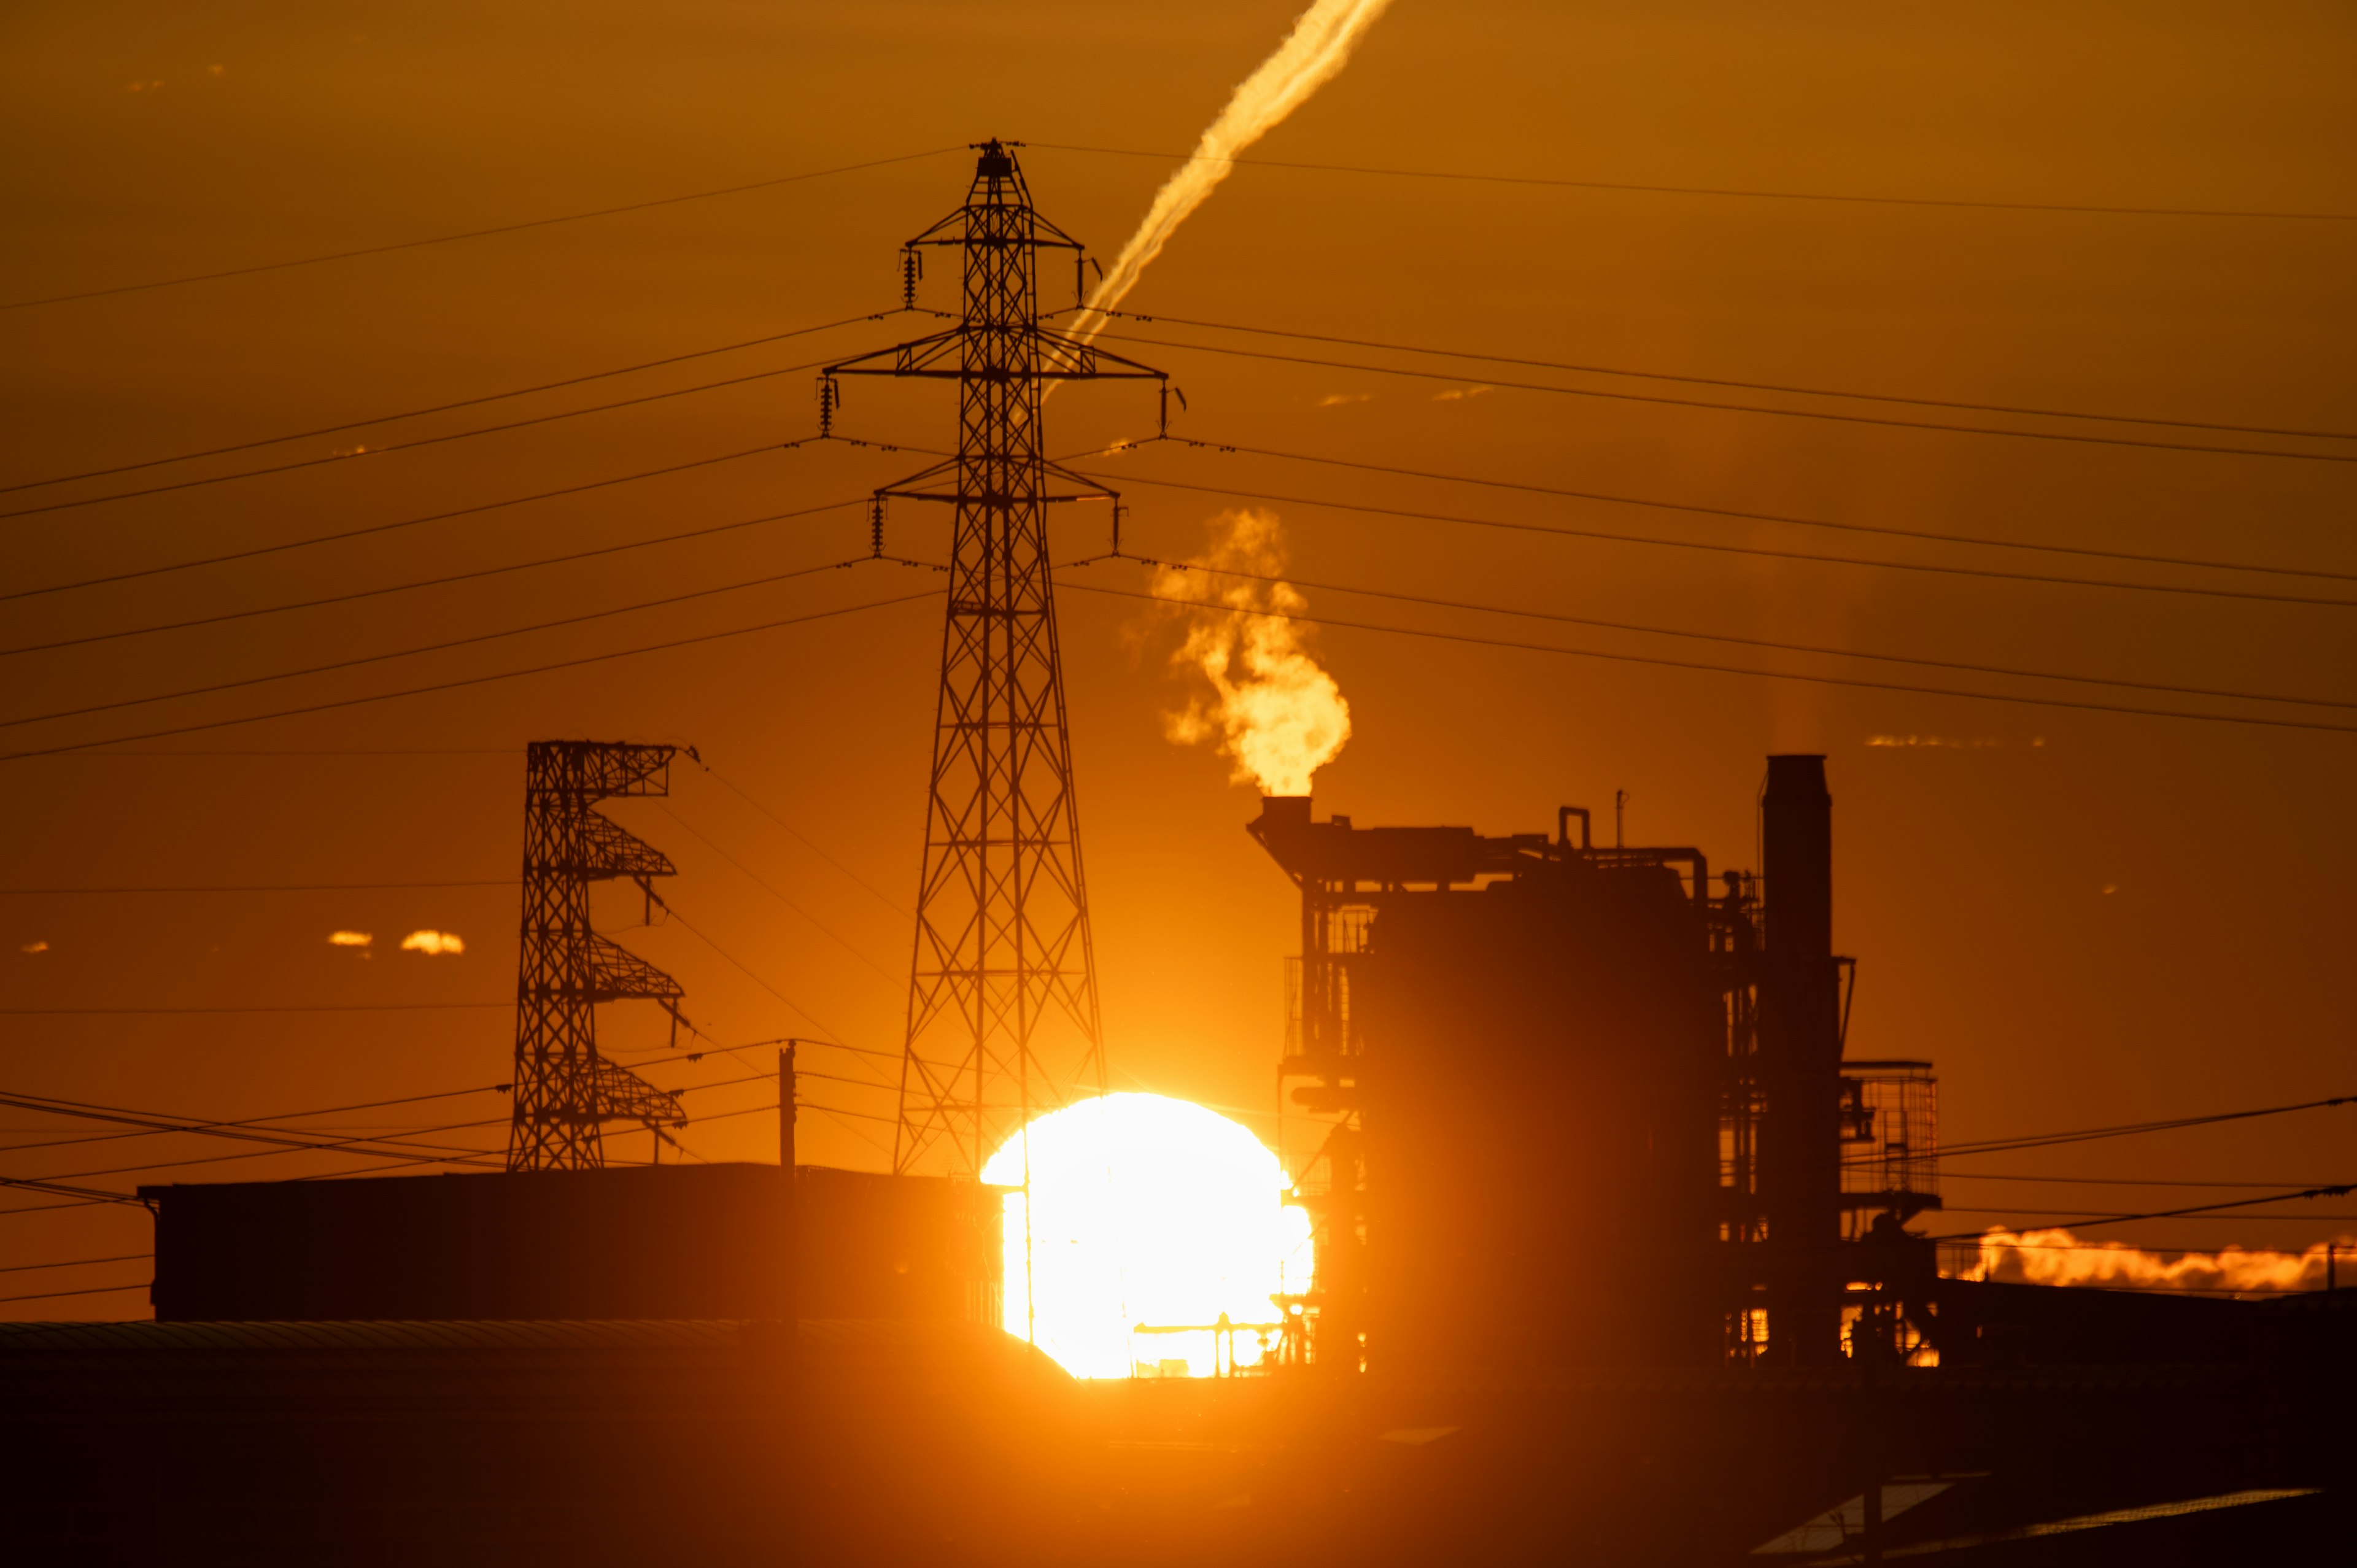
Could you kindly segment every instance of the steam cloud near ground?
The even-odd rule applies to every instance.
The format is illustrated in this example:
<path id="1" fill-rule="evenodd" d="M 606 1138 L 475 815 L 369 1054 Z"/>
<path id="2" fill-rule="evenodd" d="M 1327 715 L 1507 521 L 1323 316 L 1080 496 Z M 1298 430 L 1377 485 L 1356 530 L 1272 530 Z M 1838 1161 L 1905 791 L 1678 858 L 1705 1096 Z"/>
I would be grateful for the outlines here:
<path id="1" fill-rule="evenodd" d="M 2247 1251 L 2233 1245 L 2216 1252 L 2160 1253 L 2121 1243 L 2083 1243 L 2066 1228 L 2018 1232 L 1995 1228 L 1980 1238 L 1977 1260 L 1961 1277 L 2040 1284 L 2227 1292 L 2282 1292 L 2321 1288 L 2327 1275 L 2328 1245 L 2337 1247 L 2345 1263 L 2357 1262 L 2357 1246 L 2345 1237 L 2335 1243 L 2319 1243 L 2301 1251 Z"/>

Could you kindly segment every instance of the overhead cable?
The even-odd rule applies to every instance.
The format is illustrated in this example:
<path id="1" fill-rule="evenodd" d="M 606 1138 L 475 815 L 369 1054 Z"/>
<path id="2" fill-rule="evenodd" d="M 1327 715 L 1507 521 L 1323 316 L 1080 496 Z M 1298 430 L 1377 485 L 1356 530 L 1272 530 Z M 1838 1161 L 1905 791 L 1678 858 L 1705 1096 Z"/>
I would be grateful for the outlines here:
<path id="1" fill-rule="evenodd" d="M 1912 430 L 2193 453 L 2337 463 L 2357 463 L 2357 453 L 2324 453 L 2212 445 L 2079 432 L 2044 431 L 1910 420 L 1838 411 L 1717 403 L 1654 394 L 1493 379 L 1484 383 L 1494 388 L 1706 410 Z M 1469 378 L 1441 371 L 1340 360 L 1193 342 L 1174 341 L 1106 331 L 1100 338 L 1138 345 L 1320 368 L 1464 384 Z"/>
<path id="2" fill-rule="evenodd" d="M 804 441 L 773 443 L 658 467 L 451 510 L 160 565 L 131 569 L 98 576 L 0 594 L 0 602 L 105 585 L 198 568 L 228 564 L 441 521 L 679 473 L 800 447 Z M 31 647 L 11 651 L 33 651 Z"/>
<path id="3" fill-rule="evenodd" d="M 1948 1144 L 1941 1152 L 1943 1158 L 2061 1144 L 2169 1131 L 2228 1122 L 2255 1119 L 2357 1103 L 2357 1094 L 2246 1110 L 2052 1133 L 2029 1135 Z"/>
<path id="4" fill-rule="evenodd" d="M 41 1300 L 117 1293 L 152 1288 L 152 1280 L 124 1285 L 17 1294 L 0 1296 L 0 1304 Z"/>
<path id="5" fill-rule="evenodd" d="M 907 988 L 905 981 L 896 979 L 871 958 L 810 911 L 802 907 L 665 805 L 658 803 L 656 809 L 779 902 L 800 916 L 873 972 L 878 975 L 904 999 Z"/>
<path id="6" fill-rule="evenodd" d="M 0 521 L 191 489 L 240 480 L 344 463 L 479 436 L 504 433 L 712 391 L 738 386 L 813 369 L 831 361 L 822 360 L 727 378 L 580 408 L 561 411 L 488 426 L 481 426 L 264 467 L 0 511 Z"/>
<path id="7" fill-rule="evenodd" d="M 10 1265 L 0 1265 L 0 1273 L 43 1271 L 89 1266 L 124 1262 L 146 1261 L 153 1257 L 153 1252 L 50 1262 Z"/>
<path id="8" fill-rule="evenodd" d="M 1167 435 L 1134 444 L 1133 451 L 1159 442 L 1220 453 L 1232 453 L 1325 467 L 1545 496 L 1900 539 L 2121 561 L 2138 564 L 2271 575 L 2357 582 L 2357 573 L 2224 561 L 1896 528 L 1544 485 L 1482 476 L 1422 469 Z"/>
<path id="9" fill-rule="evenodd" d="M 0 887 L 0 897 L 275 893 L 340 891 L 510 887 L 519 885 L 516 877 L 491 879 L 314 884 L 16 887 Z"/>
<path id="10" fill-rule="evenodd" d="M 90 1007 L 0 1008 L 0 1016 L 169 1015 L 224 1014 L 388 1012 L 432 1010 L 473 1010 L 513 1007 L 512 998 L 490 1002 L 404 1003 L 321 1004 L 287 1004 Z"/>
<path id="11" fill-rule="evenodd" d="M 1714 553 L 2009 582 L 2342 608 L 2357 607 L 2357 600 L 2191 585 L 2143 583 L 1933 563 L 1897 561 L 1721 542 L 1674 539 L 1374 505 L 1253 489 L 1123 475 L 1122 483 L 1381 516 L 1526 533 Z M 1110 484 L 1104 475 L 1082 475 Z"/>
<path id="12" fill-rule="evenodd" d="M 195 1119 L 13 1091 L 0 1091 L 0 1102 L 16 1108 L 88 1120 L 135 1123 L 135 1131 L 6 1145 L 0 1155 L 33 1149 L 175 1133 L 233 1136 L 243 1131 L 273 1131 L 269 1123 L 483 1094 L 510 1092 L 512 1085 L 502 1083 L 255 1118 L 231 1120 Z"/>
<path id="13" fill-rule="evenodd" d="M 2098 1216 L 2072 1220 L 2066 1228 L 2077 1230 L 2097 1226 L 2169 1218 L 2199 1217 L 2222 1210 L 2252 1208 L 2283 1200 L 2346 1196 L 2357 1187 L 2357 1183 L 2328 1186 L 2262 1197 L 2184 1207 L 2167 1210 Z M 1979 1240 L 1980 1233 L 1964 1233 L 1932 1239 L 1949 1241 Z M 2296 1216 L 2265 1216 L 2257 1218 L 2299 1218 Z"/>
<path id="14" fill-rule="evenodd" d="M 1972 662 L 1872 652 L 1727 634 L 1704 632 L 1389 591 L 1289 575 L 1261 574 L 1169 561 L 1124 552 L 1113 558 L 1166 569 L 1270 584 L 1282 584 L 1440 608 L 1498 615 L 1627 632 L 1724 643 L 1786 652 L 1894 663 L 2016 678 L 2115 687 L 2179 695 L 2357 710 L 2357 701 L 2315 698 L 2082 675 Z M 1227 607 L 1216 602 L 1206 601 L 1211 608 Z"/>
<path id="15" fill-rule="evenodd" d="M 0 304 L 0 310 L 16 310 L 281 271 L 539 229 L 734 195 L 942 156 L 963 147 L 940 147 L 920 152 L 773 177 L 734 186 L 566 214 L 297 258 Z"/>
<path id="16" fill-rule="evenodd" d="M 626 649 L 607 651 L 527 667 L 263 713 L 0 755 L 0 764 L 296 716 L 477 686 L 686 647 L 823 620 L 938 596 L 941 589 L 930 589 L 888 598 Z"/>
<path id="17" fill-rule="evenodd" d="M 596 371 L 533 385 L 326 426 L 69 474 L 0 486 L 0 495 L 227 455 L 465 409 L 746 349 L 853 325 L 886 320 L 907 307 L 899 307 Z"/>
<path id="18" fill-rule="evenodd" d="M 910 912 L 861 877 L 760 801 L 716 770 L 706 757 L 691 758 L 708 776 L 734 794 L 890 909 L 905 918 L 914 918 Z"/>
<path id="19" fill-rule="evenodd" d="M 1527 187 L 1588 189 L 1634 193 L 1860 205 L 2122 216 L 2261 220 L 2334 222 L 2357 221 L 2357 214 L 2293 209 L 2247 209 L 1996 200 L 1603 181 L 1464 171 L 1412 169 L 1252 157 L 1231 157 L 1103 147 L 1032 141 L 1025 144 L 1028 148 L 1175 162 L 1211 161 L 1238 166 Z"/>
<path id="20" fill-rule="evenodd" d="M 1885 392 L 1869 392 L 1785 383 L 1760 382 L 1673 372 L 1641 371 L 1352 338 L 1160 315 L 1148 315 L 1115 309 L 1100 314 L 1144 323 L 1163 323 L 1208 329 L 1552 371 L 1856 401 L 1878 402 L 1970 412 L 2119 424 L 2130 424 L 2235 434 L 2337 440 L 2357 440 L 2357 432 L 2253 425 L 2166 417 L 2094 413 L 2023 405 L 1982 403 Z"/>
<path id="21" fill-rule="evenodd" d="M 864 505 L 866 498 L 856 498 L 677 532 L 436 577 L 363 589 L 307 600 L 266 606 L 176 621 L 99 632 L 0 650 L 0 657 L 52 650 L 128 638 L 196 628 L 231 621 L 344 604 L 364 599 L 475 580 L 660 546 Z"/>
<path id="22" fill-rule="evenodd" d="M 2146 717 L 2220 723 L 2357 736 L 2357 727 L 2288 718 L 2148 708 L 2057 697 L 2009 695 L 1850 677 L 1804 674 L 1582 649 L 1325 617 L 1236 607 L 1068 581 L 1061 585 L 1073 590 L 1195 609 L 1506 650 L 1770 680 Z"/>
<path id="23" fill-rule="evenodd" d="M 503 639 L 784 582 L 824 572 L 841 570 L 858 564 L 864 557 L 827 563 L 599 610 L 439 642 L 169 692 L 0 720 L 0 729 L 4 729 L 271 683 Z"/>

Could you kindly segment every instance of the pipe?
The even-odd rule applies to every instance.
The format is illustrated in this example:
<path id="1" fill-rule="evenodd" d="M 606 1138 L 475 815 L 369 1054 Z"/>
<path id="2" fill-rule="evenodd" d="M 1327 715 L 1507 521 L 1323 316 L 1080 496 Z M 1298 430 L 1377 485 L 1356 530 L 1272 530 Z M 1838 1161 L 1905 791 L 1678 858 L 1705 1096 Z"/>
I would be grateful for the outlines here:
<path id="1" fill-rule="evenodd" d="M 1698 848 L 1681 846 L 1649 849 L 1645 851 L 1664 862 L 1687 864 L 1691 868 L 1694 888 L 1693 900 L 1699 908 L 1708 902 L 1708 868 L 1706 857 Z"/>

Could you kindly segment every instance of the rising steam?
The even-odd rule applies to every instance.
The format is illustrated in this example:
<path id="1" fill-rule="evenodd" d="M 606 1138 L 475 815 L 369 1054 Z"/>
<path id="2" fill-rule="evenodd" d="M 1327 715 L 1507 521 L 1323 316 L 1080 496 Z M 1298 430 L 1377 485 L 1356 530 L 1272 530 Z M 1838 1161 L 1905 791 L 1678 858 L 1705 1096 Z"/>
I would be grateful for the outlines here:
<path id="1" fill-rule="evenodd" d="M 2121 1243 L 2081 1243 L 2067 1228 L 2016 1232 L 2000 1228 L 1988 1230 L 1980 1240 L 1976 1260 L 1960 1277 L 2040 1284 L 2224 1292 L 2279 1292 L 2319 1288 L 2327 1276 L 2327 1243 L 2319 1243 L 2301 1251 L 2248 1251 L 2232 1245 L 2216 1253 L 2189 1252 L 2169 1255 Z M 2345 1237 L 2337 1243 L 2345 1259 L 2352 1246 Z"/>
<path id="2" fill-rule="evenodd" d="M 1195 153 L 1161 188 L 1143 221 L 1092 295 L 1079 333 L 1092 340 L 1105 324 L 1102 312 L 1114 308 L 1125 299 L 1175 231 L 1228 175 L 1233 159 L 1304 102 L 1344 67 L 1359 38 L 1386 9 L 1390 0 L 1316 0 L 1298 16 L 1286 38 L 1232 94 L 1223 111 L 1201 134 Z"/>
<path id="3" fill-rule="evenodd" d="M 1334 680 L 1306 650 L 1298 624 L 1250 611 L 1299 614 L 1308 603 L 1288 583 L 1230 578 L 1165 565 L 1157 570 L 1154 591 L 1161 597 L 1228 607 L 1229 614 L 1197 613 L 1172 663 L 1209 682 L 1211 693 L 1194 697 L 1184 710 L 1165 715 L 1169 738 L 1189 745 L 1217 739 L 1220 750 L 1235 760 L 1234 782 L 1254 781 L 1264 795 L 1307 795 L 1315 771 L 1339 753 L 1351 736 L 1350 710 Z M 1212 521 L 1213 545 L 1192 564 L 1273 578 L 1283 571 L 1286 559 L 1279 520 L 1270 511 L 1246 510 L 1224 512 Z"/>

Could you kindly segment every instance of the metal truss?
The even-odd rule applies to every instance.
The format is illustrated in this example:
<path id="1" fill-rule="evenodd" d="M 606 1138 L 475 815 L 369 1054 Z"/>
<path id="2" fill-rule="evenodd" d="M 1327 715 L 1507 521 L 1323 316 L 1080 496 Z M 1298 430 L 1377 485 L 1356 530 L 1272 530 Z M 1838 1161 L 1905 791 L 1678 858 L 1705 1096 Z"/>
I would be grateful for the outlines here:
<path id="1" fill-rule="evenodd" d="M 877 493 L 954 507 L 948 603 L 893 1165 L 904 1173 L 926 1164 L 977 1175 L 996 1144 L 1038 1112 L 1105 1088 L 1105 1064 L 1049 555 L 1048 506 L 1075 500 L 1116 499 L 1102 487 L 1046 459 L 1041 405 L 1052 382 L 1109 379 L 1154 380 L 1168 394 L 1162 372 L 1096 349 L 1042 324 L 1038 285 L 1041 252 L 1071 252 L 1077 277 L 1083 248 L 1035 211 L 1010 143 L 985 142 L 966 203 L 905 247 L 911 295 L 925 248 L 954 248 L 962 253 L 963 313 L 952 328 L 827 368 L 821 381 L 823 413 L 839 406 L 836 376 L 868 375 L 956 381 L 960 391 L 958 454 Z"/>
<path id="2" fill-rule="evenodd" d="M 665 973 L 590 928 L 589 887 L 597 881 L 628 876 L 653 899 L 650 877 L 675 874 L 668 858 L 592 809 L 603 798 L 666 795 L 673 746 L 611 742 L 544 741 L 528 746 L 522 924 L 518 981 L 513 1111 L 508 1160 L 510 1170 L 593 1168 L 603 1165 L 602 1127 L 608 1122 L 636 1122 L 652 1129 L 686 1124 L 680 1100 L 598 1056 L 595 1026 L 597 1004 L 651 998 L 679 1021 L 680 985 Z"/>

